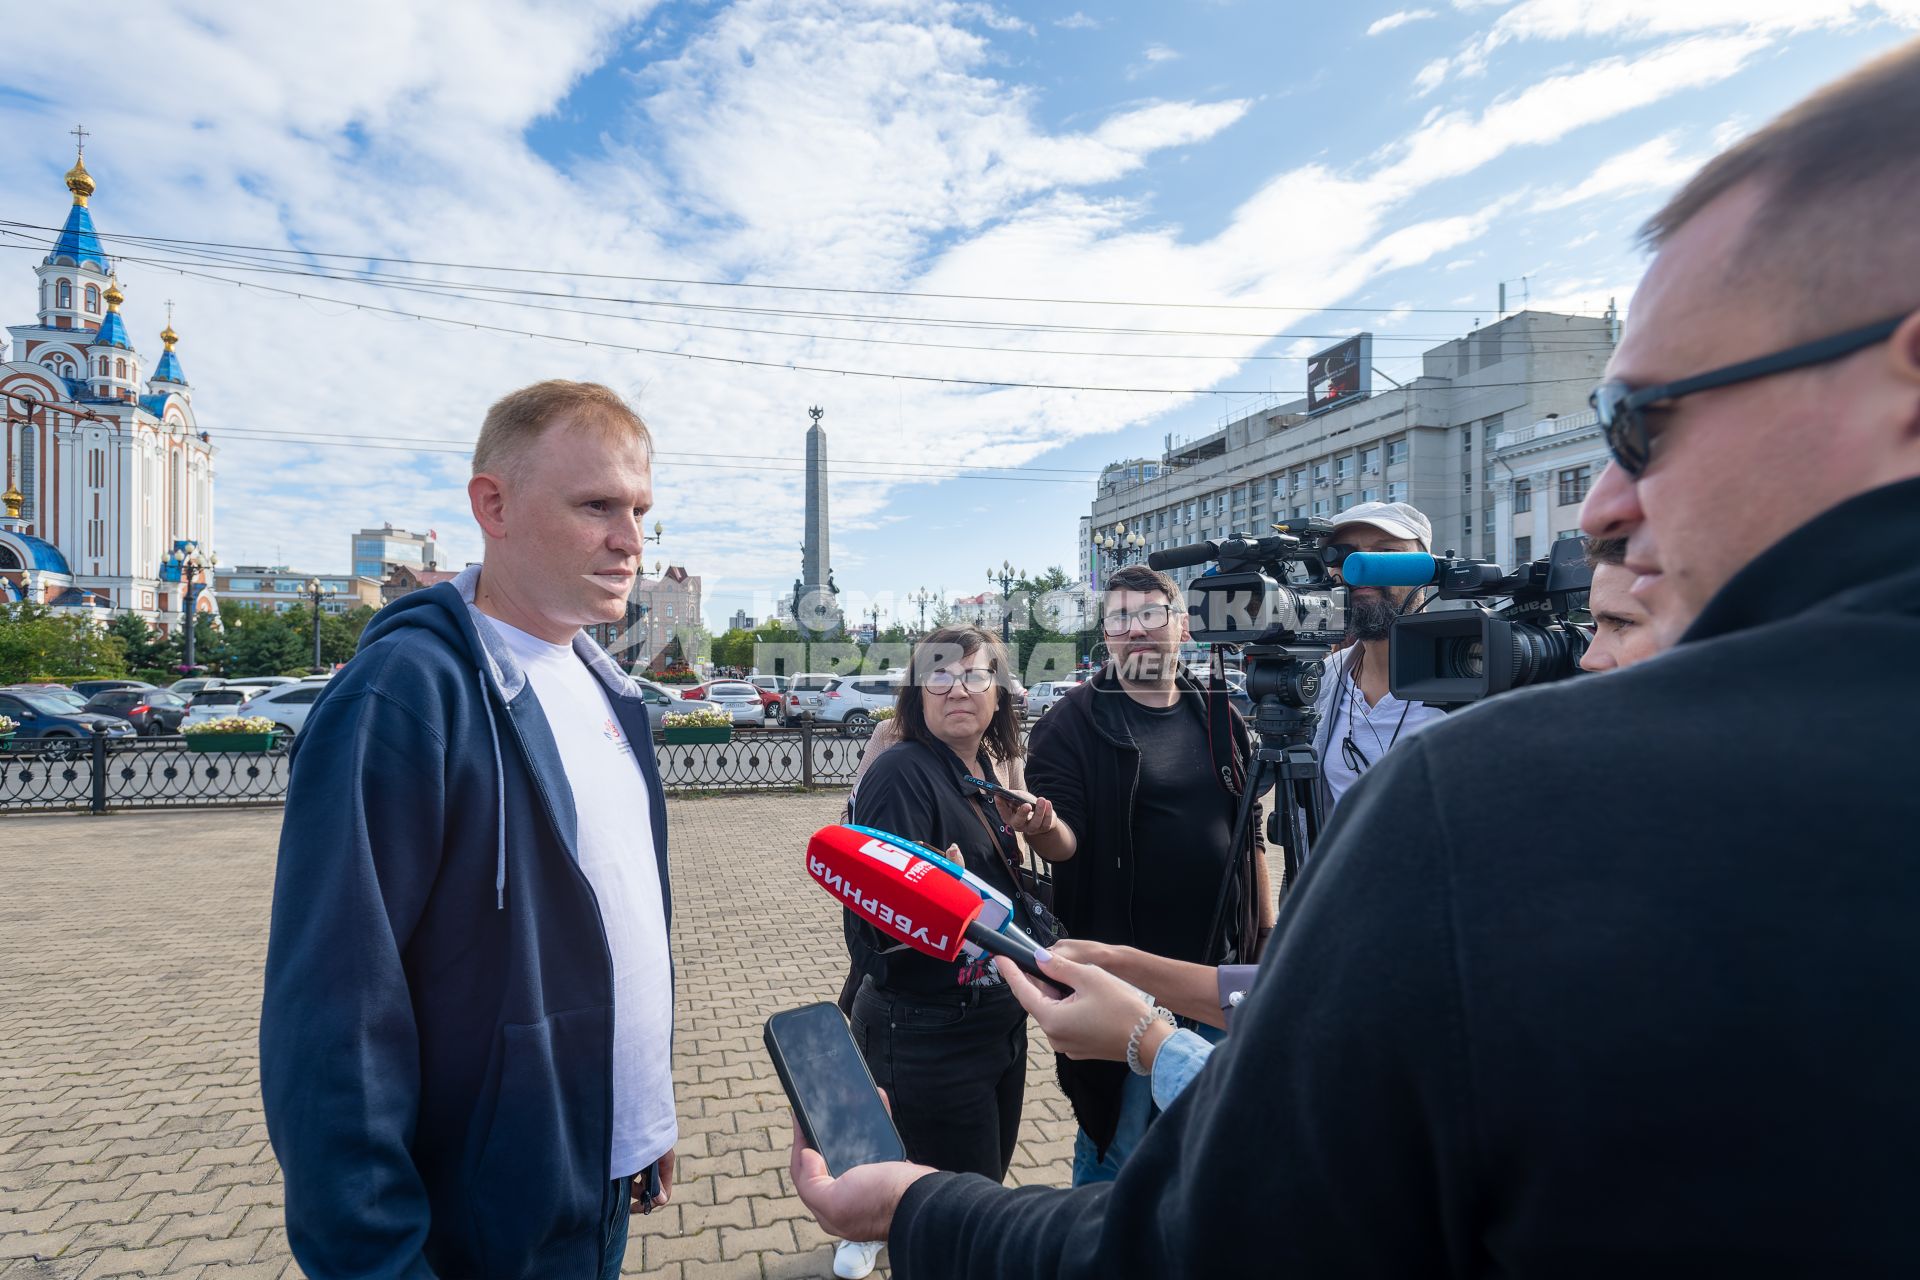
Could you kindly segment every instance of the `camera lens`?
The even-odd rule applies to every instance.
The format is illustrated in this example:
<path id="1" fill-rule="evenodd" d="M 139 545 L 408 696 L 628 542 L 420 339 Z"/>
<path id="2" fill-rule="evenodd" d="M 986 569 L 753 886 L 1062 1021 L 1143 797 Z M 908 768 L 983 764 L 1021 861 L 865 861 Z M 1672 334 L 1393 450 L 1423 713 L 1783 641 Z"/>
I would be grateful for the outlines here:
<path id="1" fill-rule="evenodd" d="M 1586 646 L 1586 636 L 1577 629 L 1556 624 L 1544 627 L 1536 624 L 1522 623 L 1512 627 L 1512 675 L 1510 687 L 1518 687 L 1560 679 L 1572 674 Z"/>
<path id="2" fill-rule="evenodd" d="M 1484 671 L 1484 646 L 1481 638 L 1476 635 L 1469 637 L 1455 637 L 1443 641 L 1440 647 L 1436 667 L 1437 674 L 1448 679 L 1480 679 Z"/>

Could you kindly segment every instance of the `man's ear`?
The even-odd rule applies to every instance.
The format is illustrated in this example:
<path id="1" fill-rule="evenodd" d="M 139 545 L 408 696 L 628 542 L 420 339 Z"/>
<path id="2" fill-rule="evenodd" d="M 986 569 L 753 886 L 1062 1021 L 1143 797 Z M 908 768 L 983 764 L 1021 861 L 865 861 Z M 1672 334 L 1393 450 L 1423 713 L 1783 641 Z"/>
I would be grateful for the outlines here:
<path id="1" fill-rule="evenodd" d="M 1920 442 L 1920 309 L 1908 315 L 1889 340 L 1888 355 L 1892 373 L 1906 395 L 1912 396 L 1911 409 L 1902 425 L 1902 435 L 1908 443 Z"/>
<path id="2" fill-rule="evenodd" d="M 472 476 L 467 487 L 473 516 L 488 538 L 499 539 L 506 537 L 505 505 L 506 496 L 502 481 L 492 474 L 483 473 Z"/>

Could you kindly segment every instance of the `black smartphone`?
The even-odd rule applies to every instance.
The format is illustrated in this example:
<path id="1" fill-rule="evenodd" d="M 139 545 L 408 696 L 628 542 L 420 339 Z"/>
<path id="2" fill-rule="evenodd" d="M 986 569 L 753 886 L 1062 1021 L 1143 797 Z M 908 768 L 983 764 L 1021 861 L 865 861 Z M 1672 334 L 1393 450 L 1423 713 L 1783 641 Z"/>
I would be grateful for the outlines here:
<path id="1" fill-rule="evenodd" d="M 789 1098 L 805 1142 L 824 1156 L 830 1173 L 836 1177 L 859 1165 L 906 1159 L 903 1146 L 870 1073 L 853 1040 L 846 1019 L 835 1004 L 822 1002 L 776 1013 L 766 1020 L 763 1039 L 781 1084 Z"/>
<path id="2" fill-rule="evenodd" d="M 964 782 L 989 795 L 1005 795 L 1014 805 L 1035 804 L 1034 798 L 1026 793 L 1002 786 L 996 782 L 971 775 L 965 775 Z"/>

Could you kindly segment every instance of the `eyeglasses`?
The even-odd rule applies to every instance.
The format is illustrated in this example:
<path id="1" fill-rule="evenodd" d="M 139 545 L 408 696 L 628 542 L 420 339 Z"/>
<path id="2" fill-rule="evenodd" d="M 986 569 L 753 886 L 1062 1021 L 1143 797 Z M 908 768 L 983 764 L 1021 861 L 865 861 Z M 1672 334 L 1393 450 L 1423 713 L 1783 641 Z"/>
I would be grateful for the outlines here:
<path id="1" fill-rule="evenodd" d="M 936 670 L 926 676 L 922 686 L 927 691 L 940 697 L 948 693 L 958 684 L 966 693 L 973 694 L 985 693 L 995 686 L 995 674 L 991 669 L 970 669 L 959 675 L 945 670 Z"/>
<path id="2" fill-rule="evenodd" d="M 1649 408 L 1706 390 L 1721 388 L 1834 361 L 1889 338 L 1907 317 L 1900 316 L 1673 382 L 1635 390 L 1620 380 L 1610 380 L 1594 390 L 1589 399 L 1613 459 L 1631 477 L 1639 477 L 1649 464 L 1653 432 L 1645 413 Z"/>
<path id="3" fill-rule="evenodd" d="M 1132 622 L 1138 621 L 1144 630 L 1151 632 L 1164 628 L 1170 620 L 1171 610 L 1167 604 L 1147 605 L 1133 613 L 1119 612 L 1108 613 L 1102 620 L 1102 629 L 1106 635 L 1115 636 L 1125 634 Z"/>
<path id="4" fill-rule="evenodd" d="M 1350 732 L 1344 737 L 1340 748 L 1344 762 L 1349 770 L 1357 775 L 1365 772 L 1370 766 L 1371 762 L 1354 741 Z"/>

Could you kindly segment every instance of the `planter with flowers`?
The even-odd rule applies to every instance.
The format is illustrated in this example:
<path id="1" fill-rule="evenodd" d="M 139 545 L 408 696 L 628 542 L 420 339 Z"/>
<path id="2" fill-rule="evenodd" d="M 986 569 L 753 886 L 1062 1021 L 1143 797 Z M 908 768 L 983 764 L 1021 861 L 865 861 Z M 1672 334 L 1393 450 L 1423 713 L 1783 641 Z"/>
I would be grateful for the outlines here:
<path id="1" fill-rule="evenodd" d="M 703 708 L 687 712 L 670 712 L 663 717 L 665 740 L 668 744 L 688 743 L 722 744 L 730 741 L 732 733 L 732 720 L 729 713 L 721 709 Z"/>
<path id="2" fill-rule="evenodd" d="M 273 748 L 278 735 L 272 720 L 265 717 L 245 717 L 227 716 L 183 727 L 182 732 L 189 750 L 199 752 L 266 752 Z"/>

